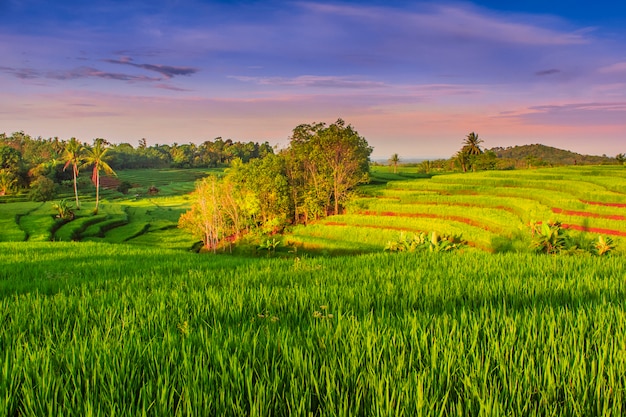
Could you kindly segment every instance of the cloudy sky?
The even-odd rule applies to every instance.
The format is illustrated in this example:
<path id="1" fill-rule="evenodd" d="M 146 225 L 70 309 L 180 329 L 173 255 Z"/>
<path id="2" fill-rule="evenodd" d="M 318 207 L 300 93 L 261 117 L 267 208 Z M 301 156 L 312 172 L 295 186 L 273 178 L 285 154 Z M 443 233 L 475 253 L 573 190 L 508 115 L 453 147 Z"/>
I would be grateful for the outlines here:
<path id="1" fill-rule="evenodd" d="M 626 1 L 598 0 L 580 6 L 564 1 L 527 0 L 459 2 L 437 1 L 316 1 L 88 0 L 0 0 L 0 132 L 24 131 L 32 136 L 68 138 L 74 136 L 86 142 L 96 137 L 137 145 L 138 139 L 147 138 L 148 144 L 202 142 L 219 136 L 236 140 L 269 141 L 272 145 L 285 146 L 293 128 L 302 123 L 333 122 L 340 117 L 350 124 L 374 147 L 373 158 L 387 158 L 394 152 L 405 158 L 449 157 L 460 148 L 463 137 L 474 130 L 488 147 L 541 143 L 584 153 L 613 155 L 626 151 Z"/>

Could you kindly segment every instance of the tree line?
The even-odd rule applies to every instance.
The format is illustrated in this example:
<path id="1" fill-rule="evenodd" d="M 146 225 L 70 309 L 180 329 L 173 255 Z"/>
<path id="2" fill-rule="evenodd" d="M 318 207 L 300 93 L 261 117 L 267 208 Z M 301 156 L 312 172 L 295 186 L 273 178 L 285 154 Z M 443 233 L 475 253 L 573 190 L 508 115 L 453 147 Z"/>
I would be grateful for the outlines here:
<path id="1" fill-rule="evenodd" d="M 416 167 L 418 172 L 428 174 L 436 172 L 445 172 L 523 169 L 566 165 L 589 164 L 611 164 L 626 165 L 626 154 L 620 153 L 614 157 L 591 155 L 584 155 L 573 152 L 539 144 L 517 146 L 485 148 L 481 146 L 483 140 L 474 132 L 470 132 L 462 141 L 462 146 L 453 156 L 448 159 L 425 160 L 415 164 L 405 163 L 401 165 Z M 401 160 L 397 153 L 388 158 L 388 164 L 396 174 Z"/>
<path id="2" fill-rule="evenodd" d="M 303 224 L 327 215 L 340 213 L 355 186 L 368 180 L 371 148 L 352 126 L 339 119 L 329 126 L 324 123 L 302 124 L 293 130 L 288 147 L 278 153 L 252 160 L 246 163 L 237 159 L 225 172 L 224 176 L 211 175 L 199 183 L 194 194 L 195 198 L 190 210 L 181 216 L 178 226 L 188 230 L 202 240 L 206 249 L 215 251 L 222 243 L 236 241 L 244 233 L 259 231 L 266 233 L 280 232 L 286 225 Z"/>
<path id="3" fill-rule="evenodd" d="M 141 139 L 136 147 L 128 143 L 112 144 L 103 139 L 95 139 L 91 145 L 73 138 L 64 141 L 57 137 L 44 139 L 40 137 L 34 138 L 22 132 L 16 132 L 10 135 L 0 134 L 0 196 L 25 190 L 30 190 L 31 198 L 37 200 L 48 200 L 55 185 L 72 180 L 74 188 L 85 187 L 85 182 L 78 178 L 76 169 L 82 165 L 82 161 L 76 161 L 71 171 L 67 169 L 68 149 L 74 148 L 75 157 L 97 146 L 107 150 L 104 160 L 112 170 L 147 168 L 204 168 L 228 166 L 235 159 L 247 162 L 273 153 L 273 149 L 268 143 L 240 142 L 219 137 L 212 141 L 206 141 L 199 145 L 194 144 L 148 145 L 146 139 Z"/>

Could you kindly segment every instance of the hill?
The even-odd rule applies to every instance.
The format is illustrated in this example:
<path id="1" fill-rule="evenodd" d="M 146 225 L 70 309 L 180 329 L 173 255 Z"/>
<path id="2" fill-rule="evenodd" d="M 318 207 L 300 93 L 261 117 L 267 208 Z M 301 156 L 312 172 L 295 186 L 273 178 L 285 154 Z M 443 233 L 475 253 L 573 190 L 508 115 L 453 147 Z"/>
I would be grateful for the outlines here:
<path id="1" fill-rule="evenodd" d="M 585 155 L 541 144 L 526 145 L 510 147 L 495 147 L 487 150 L 494 152 L 498 158 L 505 159 L 512 159 L 520 161 L 525 161 L 533 165 L 565 165 L 588 164 L 594 164 L 613 163 L 615 159 L 607 156 Z"/>

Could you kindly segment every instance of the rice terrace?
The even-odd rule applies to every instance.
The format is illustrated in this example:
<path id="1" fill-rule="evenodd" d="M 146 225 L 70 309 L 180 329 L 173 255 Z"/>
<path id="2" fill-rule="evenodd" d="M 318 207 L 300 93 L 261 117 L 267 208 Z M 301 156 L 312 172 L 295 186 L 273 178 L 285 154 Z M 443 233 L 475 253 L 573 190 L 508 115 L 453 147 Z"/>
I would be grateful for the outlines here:
<path id="1" fill-rule="evenodd" d="M 126 415 L 246 415 L 393 416 L 450 415 L 624 415 L 626 404 L 626 169 L 617 163 L 513 169 L 481 169 L 473 158 L 466 168 L 458 159 L 422 164 L 367 164 L 369 147 L 350 126 L 340 121 L 331 125 L 302 125 L 295 129 L 292 147 L 279 153 L 250 154 L 247 162 L 233 156 L 247 145 L 230 142 L 232 161 L 194 163 L 181 167 L 119 168 L 120 155 L 149 155 L 146 147 L 121 149 L 95 141 L 119 157 L 108 159 L 109 178 L 92 162 L 94 184 L 56 177 L 69 174 L 60 161 L 21 192 L 16 181 L 0 199 L 0 415 Z M 347 143 L 339 169 L 354 168 L 357 181 L 341 192 L 342 183 L 330 184 L 323 195 L 303 172 L 316 176 L 306 159 L 330 144 Z M 47 192 L 44 178 L 58 179 L 52 198 L 40 198 Z M 71 141 L 65 144 L 66 167 L 71 165 Z"/>

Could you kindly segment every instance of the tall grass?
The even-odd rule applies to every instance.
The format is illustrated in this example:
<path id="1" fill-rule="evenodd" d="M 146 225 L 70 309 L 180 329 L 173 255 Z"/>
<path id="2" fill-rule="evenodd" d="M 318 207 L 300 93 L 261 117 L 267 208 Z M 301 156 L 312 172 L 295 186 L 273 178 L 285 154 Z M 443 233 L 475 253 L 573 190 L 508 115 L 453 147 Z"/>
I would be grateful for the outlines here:
<path id="1" fill-rule="evenodd" d="M 0 415 L 276 415 L 623 415 L 626 376 L 626 317 L 623 300 L 626 295 L 626 262 L 623 257 L 595 258 L 537 256 L 526 254 L 489 255 L 481 253 L 372 255 L 330 258 L 254 259 L 200 255 L 127 246 L 60 242 L 52 243 L 0 244 L 0 353 Z"/>

